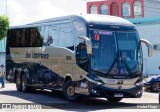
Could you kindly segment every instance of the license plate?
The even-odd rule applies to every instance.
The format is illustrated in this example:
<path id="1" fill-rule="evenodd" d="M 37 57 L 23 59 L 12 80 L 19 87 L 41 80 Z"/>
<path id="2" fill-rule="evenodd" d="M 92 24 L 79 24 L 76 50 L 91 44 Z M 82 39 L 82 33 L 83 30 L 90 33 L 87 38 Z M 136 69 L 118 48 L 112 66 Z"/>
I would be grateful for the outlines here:
<path id="1" fill-rule="evenodd" d="M 114 94 L 114 97 L 123 97 L 123 94 L 116 94 L 118 93 Z"/>

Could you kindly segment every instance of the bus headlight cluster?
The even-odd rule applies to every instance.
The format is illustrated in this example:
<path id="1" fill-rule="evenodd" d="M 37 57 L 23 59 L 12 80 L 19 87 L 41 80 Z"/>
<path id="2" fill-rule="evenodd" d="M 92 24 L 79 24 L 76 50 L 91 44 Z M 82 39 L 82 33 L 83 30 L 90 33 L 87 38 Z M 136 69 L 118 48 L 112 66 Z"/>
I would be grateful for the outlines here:
<path id="1" fill-rule="evenodd" d="M 134 84 L 137 86 L 142 86 L 143 85 L 143 81 L 139 82 Z"/>
<path id="2" fill-rule="evenodd" d="M 96 81 L 95 80 L 95 84 L 98 85 L 102 85 L 103 83 Z"/>
<path id="3" fill-rule="evenodd" d="M 98 81 L 93 80 L 89 78 L 86 76 L 84 76 L 88 81 L 93 83 L 97 85 L 101 85 L 104 84 Z"/>

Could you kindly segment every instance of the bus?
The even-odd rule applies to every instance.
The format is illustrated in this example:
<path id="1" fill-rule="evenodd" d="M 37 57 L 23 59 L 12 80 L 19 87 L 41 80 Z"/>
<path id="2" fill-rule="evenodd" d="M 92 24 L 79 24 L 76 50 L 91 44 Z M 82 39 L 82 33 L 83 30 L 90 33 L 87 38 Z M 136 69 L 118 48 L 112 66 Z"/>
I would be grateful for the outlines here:
<path id="1" fill-rule="evenodd" d="M 10 28 L 7 35 L 6 56 L 6 80 L 16 83 L 16 87 L 18 91 L 27 92 L 32 91 L 36 89 L 59 90 L 63 91 L 65 98 L 69 101 L 77 101 L 81 96 L 98 97 L 106 98 L 110 102 L 118 102 L 125 98 L 140 98 L 143 92 L 142 89 L 143 75 L 142 77 L 143 66 L 142 43 L 146 44 L 148 49 L 148 57 L 152 56 L 152 46 L 150 42 L 144 39 L 140 39 L 138 32 L 133 24 L 123 18 L 111 16 L 86 14 L 87 15 L 70 15 L 43 20 L 20 26 L 14 26 Z M 125 58 L 127 54 L 127 58 Z"/>

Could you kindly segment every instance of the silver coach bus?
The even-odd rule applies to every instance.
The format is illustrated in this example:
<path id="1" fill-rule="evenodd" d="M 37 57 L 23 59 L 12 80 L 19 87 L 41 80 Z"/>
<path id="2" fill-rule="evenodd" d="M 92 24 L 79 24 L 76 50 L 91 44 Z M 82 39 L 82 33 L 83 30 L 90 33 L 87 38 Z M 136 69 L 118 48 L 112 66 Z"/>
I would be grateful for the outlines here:
<path id="1" fill-rule="evenodd" d="M 6 68 L 6 77 L 8 81 L 11 81 L 16 83 L 17 90 L 25 92 L 32 91 L 36 89 L 62 90 L 66 99 L 70 101 L 76 101 L 81 96 L 105 97 L 109 102 L 118 102 L 122 100 L 122 98 L 139 98 L 142 94 L 142 82 L 143 60 L 141 44 L 142 42 L 146 44 L 148 48 L 148 56 L 152 56 L 152 45 L 146 40 L 140 38 L 134 25 L 126 20 L 118 17 L 103 15 L 72 15 L 49 19 L 36 22 L 22 26 L 17 26 L 10 28 L 7 35 Z"/>

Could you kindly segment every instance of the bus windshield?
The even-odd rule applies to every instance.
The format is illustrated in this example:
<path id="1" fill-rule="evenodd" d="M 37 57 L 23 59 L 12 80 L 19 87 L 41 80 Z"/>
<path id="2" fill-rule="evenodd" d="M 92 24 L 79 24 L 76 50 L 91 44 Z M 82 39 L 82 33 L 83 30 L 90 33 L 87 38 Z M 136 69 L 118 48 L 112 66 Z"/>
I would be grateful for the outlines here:
<path id="1" fill-rule="evenodd" d="M 109 69 L 112 65 L 114 61 L 117 57 L 116 52 L 117 52 L 116 47 L 116 42 L 115 33 L 114 31 L 98 30 L 90 30 L 90 36 L 92 40 L 93 55 L 92 56 L 91 67 L 94 72 L 98 72 L 98 74 L 102 74 L 102 75 L 107 73 Z"/>
<path id="2" fill-rule="evenodd" d="M 93 53 L 91 59 L 91 65 L 92 73 L 98 75 L 105 77 L 116 76 L 132 76 L 136 74 L 141 72 L 141 59 L 142 57 L 140 45 L 138 39 L 139 39 L 138 35 L 136 31 L 128 32 L 117 31 L 99 30 L 90 30 L 90 37 L 92 41 L 93 51 Z"/>
<path id="3" fill-rule="evenodd" d="M 116 33 L 117 38 L 118 52 L 118 58 L 119 56 L 118 61 L 119 63 L 118 64 L 120 72 L 118 73 L 121 75 L 128 75 L 133 76 L 140 75 L 142 70 L 142 53 L 139 41 L 139 37 L 137 32 L 135 31 L 126 32 L 118 31 Z"/>

